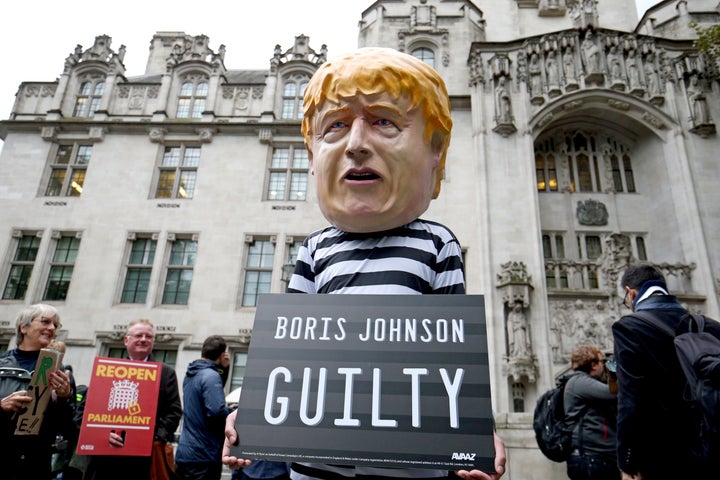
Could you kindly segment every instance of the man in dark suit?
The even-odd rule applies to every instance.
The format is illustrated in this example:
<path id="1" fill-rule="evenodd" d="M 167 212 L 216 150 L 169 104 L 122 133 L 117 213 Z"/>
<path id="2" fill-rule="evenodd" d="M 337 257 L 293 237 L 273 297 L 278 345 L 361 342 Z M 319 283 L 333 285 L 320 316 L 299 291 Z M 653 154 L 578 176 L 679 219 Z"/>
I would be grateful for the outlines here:
<path id="1" fill-rule="evenodd" d="M 623 480 L 659 480 L 684 478 L 703 479 L 718 478 L 717 466 L 710 466 L 707 459 L 697 458 L 693 453 L 693 447 L 699 440 L 699 419 L 683 396 L 686 382 L 677 357 L 672 337 L 659 328 L 631 315 L 626 315 L 613 325 L 614 349 L 617 362 L 618 398 L 618 458 Z M 634 312 L 647 312 L 654 322 L 665 325 L 678 335 L 689 330 L 687 311 L 669 292 L 662 272 L 655 267 L 647 264 L 629 266 L 620 283 L 625 293 L 625 305 Z M 704 330 L 720 339 L 720 324 L 707 318 Z"/>
<path id="2" fill-rule="evenodd" d="M 173 368 L 163 363 L 162 368 L 154 437 L 155 442 L 165 444 L 173 441 L 175 432 L 182 416 L 182 408 L 180 399 L 176 374 Z M 150 480 L 151 456 L 138 457 L 131 456 L 90 456 L 84 480 Z M 153 361 L 152 354 L 154 343 L 154 326 L 148 319 L 131 320 L 124 338 L 124 343 L 130 359 L 138 361 Z M 124 440 L 118 433 L 110 433 L 109 442 L 112 447 L 123 448 Z"/>

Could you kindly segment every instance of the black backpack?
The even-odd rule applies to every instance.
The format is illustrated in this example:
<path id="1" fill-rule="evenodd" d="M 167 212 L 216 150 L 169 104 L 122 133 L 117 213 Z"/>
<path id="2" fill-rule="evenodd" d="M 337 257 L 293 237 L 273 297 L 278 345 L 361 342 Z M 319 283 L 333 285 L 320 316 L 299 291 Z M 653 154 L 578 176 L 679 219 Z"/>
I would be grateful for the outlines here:
<path id="1" fill-rule="evenodd" d="M 542 394 L 537 401 L 533 417 L 533 426 L 538 446 L 544 455 L 549 459 L 556 462 L 563 462 L 568 459 L 571 451 L 572 435 L 575 422 L 566 421 L 564 406 L 564 394 L 566 383 L 572 375 L 566 374 L 556 379 L 556 387 L 549 390 Z"/>
<path id="2" fill-rule="evenodd" d="M 689 402 L 691 408 L 697 413 L 699 425 L 699 442 L 694 449 L 697 457 L 707 459 L 715 456 L 720 448 L 720 339 L 709 333 L 704 331 L 706 320 L 703 316 L 688 313 L 681 319 L 681 323 L 687 320 L 688 328 L 686 332 L 676 335 L 672 329 L 658 320 L 649 312 L 641 311 L 630 315 L 661 330 L 674 339 L 675 350 L 686 381 L 685 399 Z"/>

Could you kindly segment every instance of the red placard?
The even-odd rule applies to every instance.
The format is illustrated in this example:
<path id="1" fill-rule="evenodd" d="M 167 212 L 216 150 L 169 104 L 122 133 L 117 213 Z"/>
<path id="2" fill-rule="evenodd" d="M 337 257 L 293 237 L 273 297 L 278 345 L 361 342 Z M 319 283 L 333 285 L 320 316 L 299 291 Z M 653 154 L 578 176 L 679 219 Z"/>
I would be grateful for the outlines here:
<path id="1" fill-rule="evenodd" d="M 113 358 L 95 357 L 77 449 L 78 454 L 89 455 L 149 456 L 152 448 L 161 374 L 161 363 L 157 362 L 136 361 Z M 125 443 L 121 448 L 110 446 L 109 441 L 110 432 L 114 432 L 124 437 Z"/>

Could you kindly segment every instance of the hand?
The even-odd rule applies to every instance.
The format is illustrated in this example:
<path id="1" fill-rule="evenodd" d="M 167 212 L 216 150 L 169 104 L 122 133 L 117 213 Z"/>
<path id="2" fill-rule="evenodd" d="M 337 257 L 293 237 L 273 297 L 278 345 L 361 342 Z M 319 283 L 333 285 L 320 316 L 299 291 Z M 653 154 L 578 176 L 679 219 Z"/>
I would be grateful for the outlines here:
<path id="1" fill-rule="evenodd" d="M 116 433 L 114 432 L 116 431 L 111 431 L 109 437 L 109 442 L 110 446 L 117 448 L 121 448 L 124 447 L 124 440 L 122 436 Z"/>
<path id="2" fill-rule="evenodd" d="M 238 441 L 238 437 L 235 428 L 235 422 L 237 413 L 236 409 L 226 417 L 225 430 L 225 436 L 226 436 L 223 447 L 222 456 L 222 463 L 233 470 L 249 466 L 252 461 L 248 459 L 240 459 L 230 455 L 230 450 L 232 445 L 236 445 Z"/>
<path id="3" fill-rule="evenodd" d="M 495 462 L 495 469 L 496 473 L 490 474 L 477 470 L 461 470 L 455 472 L 460 477 L 465 479 L 484 480 L 497 480 L 505 473 L 506 457 L 504 441 L 494 432 Z"/>
<path id="4" fill-rule="evenodd" d="M 12 393 L 4 398 L 0 401 L 0 406 L 3 411 L 15 413 L 20 412 L 24 405 L 32 401 L 33 399 L 25 390 L 21 390 Z"/>
<path id="5" fill-rule="evenodd" d="M 61 370 L 57 370 L 51 374 L 49 384 L 56 393 L 58 397 L 62 397 L 66 398 L 70 396 L 71 392 L 71 386 L 68 374 Z"/>

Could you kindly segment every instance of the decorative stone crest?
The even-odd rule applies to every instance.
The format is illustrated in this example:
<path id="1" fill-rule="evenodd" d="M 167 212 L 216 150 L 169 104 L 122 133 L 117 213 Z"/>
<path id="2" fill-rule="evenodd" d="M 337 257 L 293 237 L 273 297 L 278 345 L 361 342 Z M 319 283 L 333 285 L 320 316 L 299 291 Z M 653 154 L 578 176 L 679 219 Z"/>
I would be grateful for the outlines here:
<path id="1" fill-rule="evenodd" d="M 585 201 L 578 201 L 576 215 L 580 225 L 597 226 L 602 226 L 607 225 L 609 216 L 606 206 L 601 202 L 593 199 L 589 199 Z"/>

